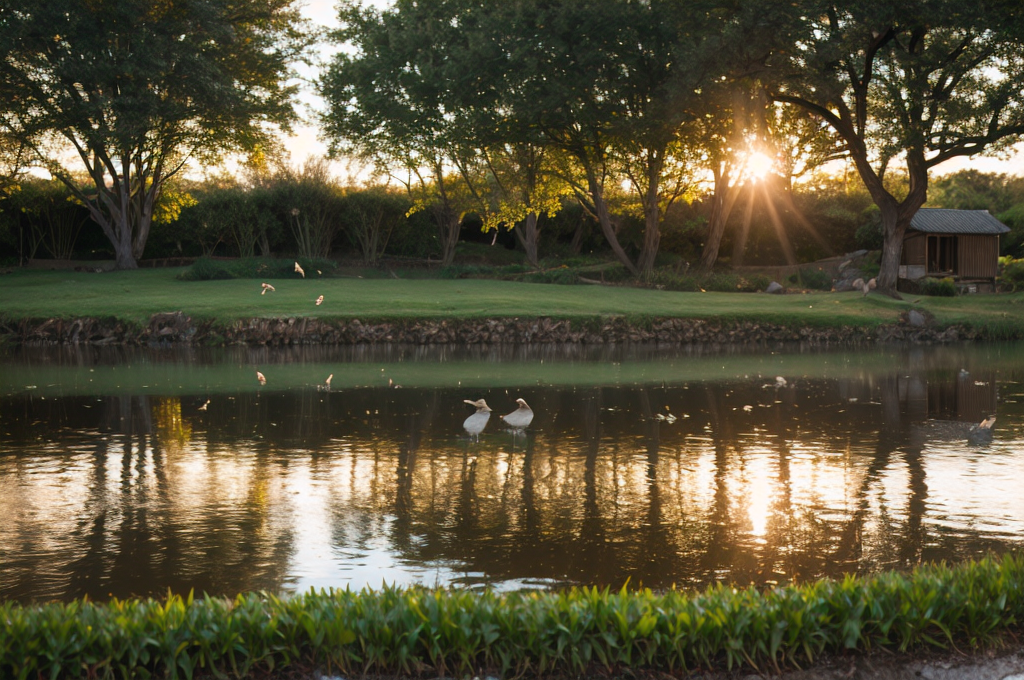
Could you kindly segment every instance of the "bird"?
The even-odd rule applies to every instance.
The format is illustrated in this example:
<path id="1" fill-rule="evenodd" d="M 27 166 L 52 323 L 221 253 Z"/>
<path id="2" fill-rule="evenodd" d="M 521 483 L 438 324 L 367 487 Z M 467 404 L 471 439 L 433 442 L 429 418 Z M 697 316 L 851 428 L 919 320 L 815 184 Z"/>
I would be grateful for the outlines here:
<path id="1" fill-rule="evenodd" d="M 485 427 L 489 419 L 491 413 L 491 409 L 486 403 L 484 399 L 473 401 L 466 399 L 464 402 L 476 408 L 476 412 L 472 414 L 464 421 L 463 426 L 467 433 L 476 439 Z"/>
<path id="2" fill-rule="evenodd" d="M 974 444 L 986 444 L 992 441 L 993 434 L 992 429 L 996 421 L 996 416 L 990 416 L 977 425 L 972 425 L 968 433 L 968 441 Z"/>
<path id="3" fill-rule="evenodd" d="M 517 398 L 515 402 L 519 405 L 517 409 L 511 413 L 501 416 L 501 419 L 508 425 L 513 428 L 520 429 L 524 429 L 529 426 L 534 417 L 534 413 L 525 400 L 521 398 Z"/>
<path id="4" fill-rule="evenodd" d="M 866 297 L 870 291 L 877 288 L 877 282 L 876 278 L 871 278 L 867 283 L 863 285 L 862 289 L 864 298 Z"/>
<path id="5" fill-rule="evenodd" d="M 199 407 L 198 406 L 198 410 L 203 411 L 207 411 L 210 401 L 211 400 L 207 399 L 204 404 Z"/>
<path id="6" fill-rule="evenodd" d="M 331 382 L 333 378 L 333 373 L 326 378 L 325 383 L 327 389 L 330 389 Z"/>
<path id="7" fill-rule="evenodd" d="M 775 385 L 777 388 L 786 387 L 788 383 L 785 378 L 781 376 L 777 376 Z"/>
<path id="8" fill-rule="evenodd" d="M 866 284 L 862 278 L 856 278 L 850 286 L 855 290 L 863 290 Z"/>
<path id="9" fill-rule="evenodd" d="M 324 297 L 323 295 L 320 295 L 315 302 L 316 306 L 320 306 L 323 303 Z"/>
<path id="10" fill-rule="evenodd" d="M 305 275 L 304 271 L 298 262 L 296 261 L 294 265 L 294 271 L 301 274 L 300 275 L 305 279 Z"/>
<path id="11" fill-rule="evenodd" d="M 270 284 L 263 282 L 265 283 L 261 283 L 262 289 L 261 295 L 265 295 L 268 290 L 272 292 L 275 291 L 275 287 Z"/>
<path id="12" fill-rule="evenodd" d="M 256 371 L 256 377 L 259 382 L 260 385 L 265 385 L 267 381 L 266 382 L 266 377 L 260 371 Z"/>

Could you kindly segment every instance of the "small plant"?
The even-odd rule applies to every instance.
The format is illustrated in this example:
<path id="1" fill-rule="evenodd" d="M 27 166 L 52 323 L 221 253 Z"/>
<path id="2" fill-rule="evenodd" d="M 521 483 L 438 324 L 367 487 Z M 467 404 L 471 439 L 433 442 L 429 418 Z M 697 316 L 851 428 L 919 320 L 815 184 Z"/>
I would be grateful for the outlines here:
<path id="1" fill-rule="evenodd" d="M 998 280 L 1001 287 L 1006 291 L 1013 292 L 1024 289 L 1024 259 L 1015 259 L 1009 256 L 1004 256 L 999 259 L 999 266 L 1000 274 Z"/>
<path id="2" fill-rule="evenodd" d="M 925 278 L 918 282 L 922 294 L 930 296 L 941 297 L 954 297 L 958 294 L 954 279 L 946 277 L 941 279 L 931 278 Z"/>

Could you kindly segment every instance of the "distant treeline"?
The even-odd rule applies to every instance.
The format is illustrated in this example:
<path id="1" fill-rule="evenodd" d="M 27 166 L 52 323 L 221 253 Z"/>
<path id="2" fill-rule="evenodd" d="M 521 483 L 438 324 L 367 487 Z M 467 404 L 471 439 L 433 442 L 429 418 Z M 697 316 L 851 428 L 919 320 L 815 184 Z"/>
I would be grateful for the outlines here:
<path id="1" fill-rule="evenodd" d="M 413 210 L 414 202 L 402 188 L 341 186 L 325 172 L 323 164 L 310 163 L 298 172 L 282 172 L 244 182 L 230 177 L 200 181 L 178 180 L 167 187 L 159 202 L 146 253 L 148 259 L 208 256 L 263 256 L 334 257 L 374 266 L 384 257 L 439 262 L 444 254 L 435 225 L 427 212 Z M 775 265 L 787 262 L 769 205 L 784 228 L 799 260 L 806 262 L 859 249 L 880 249 L 882 236 L 878 210 L 859 182 L 824 176 L 790 187 L 775 178 L 749 184 L 739 197 L 725 228 L 720 262 L 736 265 Z M 60 182 L 28 178 L 0 201 L 0 262 L 9 265 L 32 258 L 79 259 L 112 259 L 113 249 L 87 211 Z M 987 210 L 1013 229 L 1001 241 L 1002 255 L 1024 258 L 1024 178 L 966 170 L 932 180 L 930 207 Z M 568 196 L 559 211 L 539 217 L 539 254 L 548 267 L 577 255 L 613 256 L 595 220 Z M 684 267 L 696 263 L 703 247 L 711 205 L 709 194 L 673 204 L 662 223 L 660 264 Z M 522 253 L 523 246 L 507 228 L 500 228 L 497 239 L 483 228 L 482 216 L 467 212 L 460 221 L 460 240 L 481 242 Z M 618 214 L 621 242 L 631 256 L 640 252 L 643 221 L 632 212 Z"/>

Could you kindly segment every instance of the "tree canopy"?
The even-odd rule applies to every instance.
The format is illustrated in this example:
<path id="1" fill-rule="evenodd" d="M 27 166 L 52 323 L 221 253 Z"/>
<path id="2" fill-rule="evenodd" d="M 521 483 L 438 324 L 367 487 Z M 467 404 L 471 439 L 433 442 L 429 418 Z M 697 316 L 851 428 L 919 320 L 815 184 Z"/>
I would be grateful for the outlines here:
<path id="1" fill-rule="evenodd" d="M 786 7 L 792 14 L 788 32 L 782 35 L 769 83 L 772 99 L 801 107 L 827 123 L 844 145 L 864 184 L 881 212 L 884 240 L 878 287 L 894 295 L 903 237 L 911 219 L 927 198 L 929 170 L 951 159 L 997 149 L 1024 134 L 1024 10 L 1019 3 L 1002 1 L 967 3 L 951 0 L 917 0 L 895 3 L 885 0 L 857 0 L 839 3 L 820 0 L 805 0 Z M 896 164 L 902 165 L 910 181 L 906 195 L 895 195 L 884 186 L 885 173 Z"/>
<path id="2" fill-rule="evenodd" d="M 163 185 L 192 158 L 207 163 L 226 150 L 246 150 L 267 142 L 275 125 L 286 126 L 296 118 L 291 101 L 296 87 L 288 82 L 290 66 L 310 40 L 292 0 L 171 0 L 155 3 L 126 0 L 1 0 L 0 17 L 0 125 L 8 136 L 32 149 L 35 163 L 41 164 L 76 193 L 114 246 L 118 268 L 134 268 L 146 245 L 155 204 Z M 92 187 L 87 191 L 72 179 L 75 167 L 86 169 Z"/>

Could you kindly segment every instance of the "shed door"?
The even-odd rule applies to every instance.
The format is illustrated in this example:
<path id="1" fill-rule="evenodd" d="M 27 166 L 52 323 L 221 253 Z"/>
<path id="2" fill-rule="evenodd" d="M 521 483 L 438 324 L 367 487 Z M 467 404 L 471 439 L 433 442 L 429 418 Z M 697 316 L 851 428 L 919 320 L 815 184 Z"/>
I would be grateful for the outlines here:
<path id="1" fill-rule="evenodd" d="M 928 274 L 956 275 L 958 270 L 958 236 L 928 236 L 927 269 Z"/>

